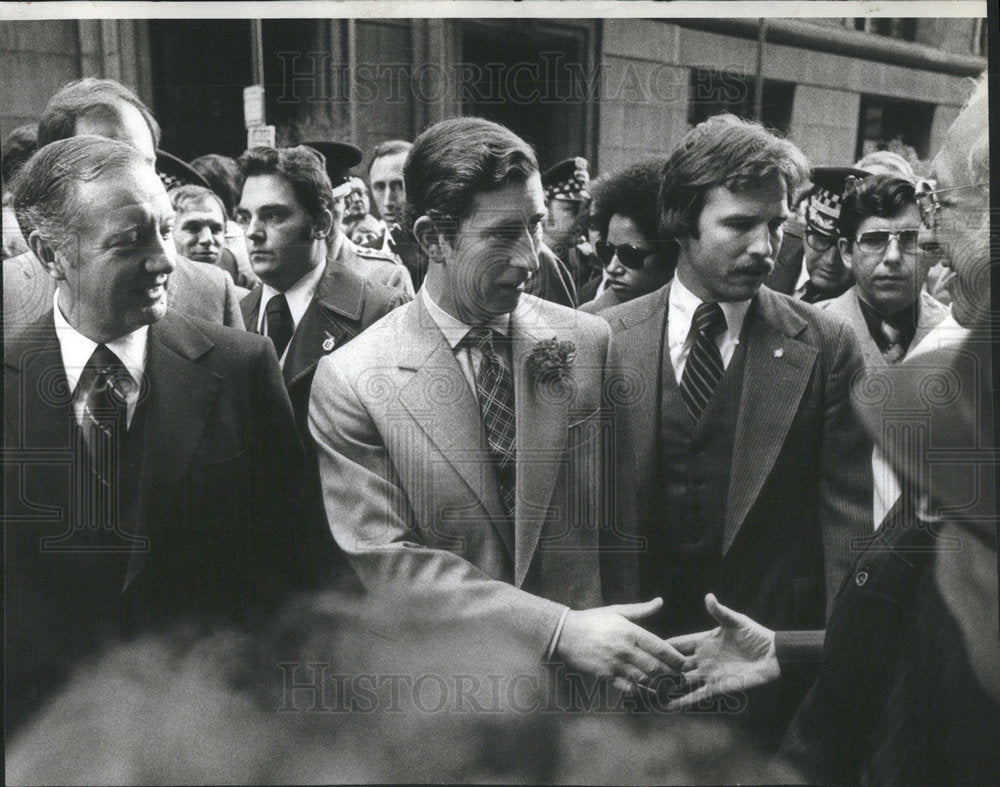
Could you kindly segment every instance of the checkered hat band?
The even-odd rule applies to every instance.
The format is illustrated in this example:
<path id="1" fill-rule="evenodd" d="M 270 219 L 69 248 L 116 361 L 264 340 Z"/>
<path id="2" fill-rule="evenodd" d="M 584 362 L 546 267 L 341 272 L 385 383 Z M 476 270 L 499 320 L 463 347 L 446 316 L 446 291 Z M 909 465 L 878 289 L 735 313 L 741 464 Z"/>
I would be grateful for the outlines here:
<path id="1" fill-rule="evenodd" d="M 810 197 L 807 212 L 808 223 L 820 230 L 832 233 L 837 232 L 837 222 L 841 213 L 842 199 L 841 195 L 818 187 Z"/>

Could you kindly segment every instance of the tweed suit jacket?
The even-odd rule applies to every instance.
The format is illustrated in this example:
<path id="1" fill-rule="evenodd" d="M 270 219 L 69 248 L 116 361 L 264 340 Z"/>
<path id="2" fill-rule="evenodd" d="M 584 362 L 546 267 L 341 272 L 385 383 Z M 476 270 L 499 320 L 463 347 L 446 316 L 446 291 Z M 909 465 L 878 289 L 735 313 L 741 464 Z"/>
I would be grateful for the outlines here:
<path id="1" fill-rule="evenodd" d="M 818 303 L 817 307 L 845 319 L 855 331 L 867 369 L 883 368 L 889 365 L 882 354 L 870 333 L 858 300 L 856 285 L 835 299 Z M 916 330 L 906 355 L 916 349 L 933 328 L 948 316 L 950 309 L 921 289 Z"/>
<path id="2" fill-rule="evenodd" d="M 856 340 L 847 323 L 763 287 L 751 302 L 741 337 L 746 353 L 728 489 L 716 490 L 726 500 L 723 530 L 720 600 L 775 629 L 821 629 L 840 582 L 853 561 L 853 539 L 871 534 L 872 444 L 850 409 L 850 389 L 864 369 Z M 669 286 L 601 313 L 613 328 L 613 365 L 632 382 L 630 398 L 618 406 L 617 422 L 631 448 L 619 461 L 628 464 L 640 535 L 658 527 L 662 502 L 658 461 L 659 417 L 661 375 L 674 374 L 665 339 Z"/>
<path id="3" fill-rule="evenodd" d="M 477 401 L 446 339 L 428 313 L 422 297 L 395 310 L 343 348 L 320 361 L 313 386 L 309 423 L 318 446 L 320 472 L 329 521 L 334 536 L 372 596 L 411 605 L 424 620 L 477 624 L 502 634 L 512 649 L 542 657 L 566 605 L 577 610 L 602 605 L 605 594 L 599 548 L 613 516 L 607 471 L 612 460 L 602 396 L 609 335 L 605 322 L 524 294 L 511 316 L 513 377 L 516 409 L 517 493 L 513 523 L 505 515 Z M 562 382 L 544 382 L 529 372 L 527 360 L 537 342 L 555 337 L 575 343 L 576 357 Z"/>
<path id="4" fill-rule="evenodd" d="M 247 291 L 235 286 L 231 277 L 224 271 L 212 265 L 195 262 L 176 254 L 174 271 L 170 275 L 167 286 L 167 300 L 170 307 L 188 316 L 231 327 L 242 329 L 244 324 L 238 298 Z M 5 336 L 12 336 L 33 323 L 52 308 L 54 294 L 57 287 L 56 281 L 46 272 L 41 263 L 31 252 L 3 261 L 3 321 Z"/>

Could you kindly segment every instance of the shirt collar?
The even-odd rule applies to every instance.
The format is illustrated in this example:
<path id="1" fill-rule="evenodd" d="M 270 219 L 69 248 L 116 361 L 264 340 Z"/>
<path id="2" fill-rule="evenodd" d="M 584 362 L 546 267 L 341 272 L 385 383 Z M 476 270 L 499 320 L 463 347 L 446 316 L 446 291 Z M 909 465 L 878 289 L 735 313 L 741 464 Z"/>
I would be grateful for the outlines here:
<path id="1" fill-rule="evenodd" d="M 324 260 L 284 292 L 293 321 L 293 325 L 296 329 L 314 296 L 328 263 Z M 282 293 L 269 285 L 263 282 L 261 303 L 262 307 L 259 312 L 259 322 L 263 320 L 266 306 L 271 297 Z"/>
<path id="2" fill-rule="evenodd" d="M 70 390 L 75 392 L 80 377 L 98 344 L 80 333 L 68 323 L 59 306 L 57 289 L 53 302 L 54 308 L 53 312 L 55 328 L 60 347 L 61 356 Z M 137 386 L 141 386 L 147 358 L 148 325 L 144 325 L 133 332 L 104 343 L 120 360 Z"/>
<path id="3" fill-rule="evenodd" d="M 682 342 L 688 337 L 695 310 L 703 301 L 694 294 L 675 276 L 670 287 L 669 302 L 669 309 L 670 321 L 683 331 L 678 330 L 676 335 Z M 723 302 L 719 303 L 726 320 L 728 337 L 731 342 L 738 344 L 739 337 L 751 300 L 732 302 Z M 675 316 L 680 320 L 675 322 Z"/>
<path id="4" fill-rule="evenodd" d="M 423 297 L 423 302 L 431 318 L 439 328 L 453 351 L 463 341 L 469 331 L 473 327 L 459 320 L 441 308 L 430 295 L 426 287 L 422 287 L 417 297 Z M 506 338 L 510 332 L 510 314 L 504 314 L 496 317 L 484 325 L 498 332 Z"/>

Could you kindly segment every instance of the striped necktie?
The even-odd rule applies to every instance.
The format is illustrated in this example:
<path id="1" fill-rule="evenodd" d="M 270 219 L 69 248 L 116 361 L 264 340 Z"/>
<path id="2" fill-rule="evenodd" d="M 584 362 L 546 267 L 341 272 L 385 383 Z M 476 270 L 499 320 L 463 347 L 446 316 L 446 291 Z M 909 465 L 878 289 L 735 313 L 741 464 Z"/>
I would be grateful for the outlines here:
<path id="1" fill-rule="evenodd" d="M 707 404 L 724 373 L 724 367 L 720 352 L 716 344 L 716 336 L 726 328 L 725 317 L 718 303 L 701 303 L 695 311 L 692 323 L 692 330 L 696 332 L 696 338 L 686 362 L 680 385 L 680 389 L 684 400 L 695 421 L 699 421 Z"/>

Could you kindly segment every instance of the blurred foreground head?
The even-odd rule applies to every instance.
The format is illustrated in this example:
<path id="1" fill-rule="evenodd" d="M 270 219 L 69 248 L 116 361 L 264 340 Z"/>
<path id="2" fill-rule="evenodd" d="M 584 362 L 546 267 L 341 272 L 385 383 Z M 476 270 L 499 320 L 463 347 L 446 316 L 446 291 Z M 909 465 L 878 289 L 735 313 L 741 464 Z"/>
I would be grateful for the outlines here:
<path id="1" fill-rule="evenodd" d="M 740 742 L 717 716 L 633 712 L 595 692 L 587 709 L 569 710 L 552 690 L 553 678 L 532 654 L 515 653 L 492 632 L 445 624 L 407 631 L 403 609 L 389 611 L 357 606 L 341 595 L 330 593 L 307 597 L 288 607 L 266 635 L 256 639 L 229 631 L 182 630 L 112 649 L 85 669 L 7 746 L 6 775 L 9 783 L 358 783 L 371 782 L 614 783 L 768 782 L 796 780 L 796 774 L 772 765 Z"/>

